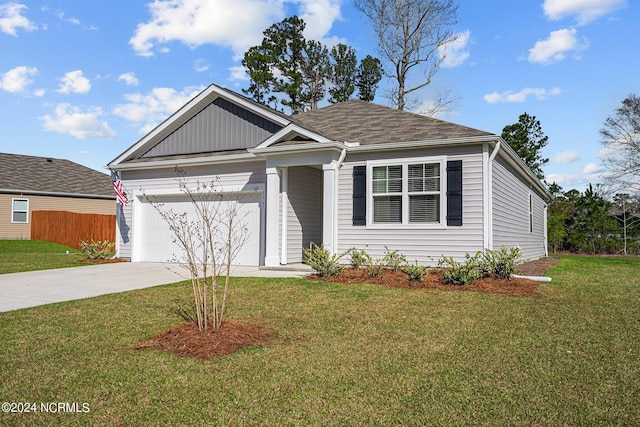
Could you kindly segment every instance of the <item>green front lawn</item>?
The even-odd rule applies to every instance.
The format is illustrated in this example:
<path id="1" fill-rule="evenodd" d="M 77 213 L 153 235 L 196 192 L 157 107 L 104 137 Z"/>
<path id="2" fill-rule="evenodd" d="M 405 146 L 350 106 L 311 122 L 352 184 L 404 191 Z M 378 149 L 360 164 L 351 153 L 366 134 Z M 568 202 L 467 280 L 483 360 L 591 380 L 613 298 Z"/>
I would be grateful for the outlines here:
<path id="1" fill-rule="evenodd" d="M 77 263 L 78 259 L 84 258 L 79 250 L 59 244 L 44 241 L 32 240 L 0 240 L 0 274 L 28 271 L 42 270 L 87 265 L 86 263 Z"/>
<path id="2" fill-rule="evenodd" d="M 228 316 L 238 322 L 255 322 L 279 332 L 279 338 L 268 346 L 251 348 L 211 361 L 190 359 L 156 351 L 126 349 L 183 320 L 176 313 L 192 301 L 188 284 L 175 284 L 131 292 L 4 313 L 0 313 L 0 397 L 7 402 L 75 402 L 88 404 L 89 413 L 1 413 L 0 425 L 450 425 L 640 425 L 640 259 L 568 257 L 548 272 L 554 282 L 541 284 L 539 296 L 519 297 L 458 291 L 392 289 L 377 285 L 347 285 L 292 279 L 234 279 Z"/>

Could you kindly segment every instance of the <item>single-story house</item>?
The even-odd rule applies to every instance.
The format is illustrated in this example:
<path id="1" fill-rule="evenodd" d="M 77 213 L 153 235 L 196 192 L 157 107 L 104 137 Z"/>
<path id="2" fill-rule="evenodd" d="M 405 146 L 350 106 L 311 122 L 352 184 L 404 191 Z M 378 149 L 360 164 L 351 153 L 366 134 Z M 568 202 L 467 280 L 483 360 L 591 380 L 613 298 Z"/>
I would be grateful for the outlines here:
<path id="1" fill-rule="evenodd" d="M 211 85 L 107 165 L 119 174 L 131 201 L 124 207 L 118 220 L 117 255 L 136 261 L 169 261 L 176 254 L 169 228 L 149 202 L 150 197 L 171 204 L 173 210 L 189 211 L 189 203 L 177 187 L 176 166 L 186 174 L 187 179 L 205 181 L 218 177 L 225 190 L 241 192 L 250 237 L 237 257 L 236 264 L 274 267 L 303 261 L 303 249 L 316 242 L 336 254 L 354 247 L 365 250 L 375 258 L 383 256 L 385 249 L 401 251 L 409 260 L 432 265 L 444 254 L 460 260 L 485 248 L 520 247 L 525 259 L 546 256 L 546 201 L 550 196 L 546 188 L 499 135 L 358 100 L 351 100 L 290 117 L 216 85 Z"/>
<path id="2" fill-rule="evenodd" d="M 0 153 L 0 239 L 31 239 L 32 211 L 64 211 L 85 214 L 97 214 L 114 215 L 116 211 L 115 194 L 109 175 L 64 159 Z"/>

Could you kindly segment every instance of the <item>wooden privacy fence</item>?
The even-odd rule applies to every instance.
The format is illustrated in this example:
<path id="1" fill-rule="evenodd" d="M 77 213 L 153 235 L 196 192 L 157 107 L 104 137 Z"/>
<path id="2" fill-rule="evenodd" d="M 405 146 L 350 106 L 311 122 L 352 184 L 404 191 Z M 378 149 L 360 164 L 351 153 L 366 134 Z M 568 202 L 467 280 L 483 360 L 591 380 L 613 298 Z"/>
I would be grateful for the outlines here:
<path id="1" fill-rule="evenodd" d="M 115 237 L 116 215 L 92 214 L 86 214 L 63 211 L 33 211 L 31 214 L 31 239 L 48 241 L 62 244 L 79 249 L 79 242 L 92 240 L 99 241 L 107 240 L 113 242 L 115 241 Z"/>

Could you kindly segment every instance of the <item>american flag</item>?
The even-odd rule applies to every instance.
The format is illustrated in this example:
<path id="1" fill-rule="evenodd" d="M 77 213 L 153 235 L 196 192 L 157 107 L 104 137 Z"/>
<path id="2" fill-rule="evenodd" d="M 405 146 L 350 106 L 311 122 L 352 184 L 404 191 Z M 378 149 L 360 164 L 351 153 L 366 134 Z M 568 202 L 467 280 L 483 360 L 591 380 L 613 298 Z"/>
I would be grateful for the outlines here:
<path id="1" fill-rule="evenodd" d="M 123 188 L 122 183 L 120 179 L 113 170 L 111 171 L 112 183 L 116 193 L 117 197 L 117 201 L 120 205 L 124 206 L 128 203 L 128 198 Z"/>

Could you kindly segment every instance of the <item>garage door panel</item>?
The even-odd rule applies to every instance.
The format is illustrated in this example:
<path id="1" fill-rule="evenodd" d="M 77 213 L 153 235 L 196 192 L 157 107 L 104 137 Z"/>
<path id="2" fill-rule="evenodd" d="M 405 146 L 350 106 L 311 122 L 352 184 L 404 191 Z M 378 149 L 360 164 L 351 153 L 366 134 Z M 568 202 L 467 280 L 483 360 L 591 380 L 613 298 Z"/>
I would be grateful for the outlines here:
<path id="1" fill-rule="evenodd" d="M 150 203 L 141 200 L 139 204 L 140 213 L 137 225 L 139 229 L 136 234 L 138 239 L 134 247 L 135 259 L 142 261 L 163 262 L 184 261 L 183 249 L 173 241 L 174 237 L 168 225 L 156 208 Z M 235 257 L 234 264 L 239 265 L 252 265 L 256 266 L 260 264 L 261 200 L 261 194 L 242 195 L 240 201 L 240 217 L 248 233 L 246 241 Z M 194 204 L 183 196 L 162 196 L 156 198 L 155 202 L 163 212 L 171 211 L 176 214 L 186 213 L 188 221 L 197 219 Z M 220 202 L 210 202 L 225 204 L 229 202 L 224 200 Z M 225 206 L 221 206 L 221 210 L 225 211 Z"/>

